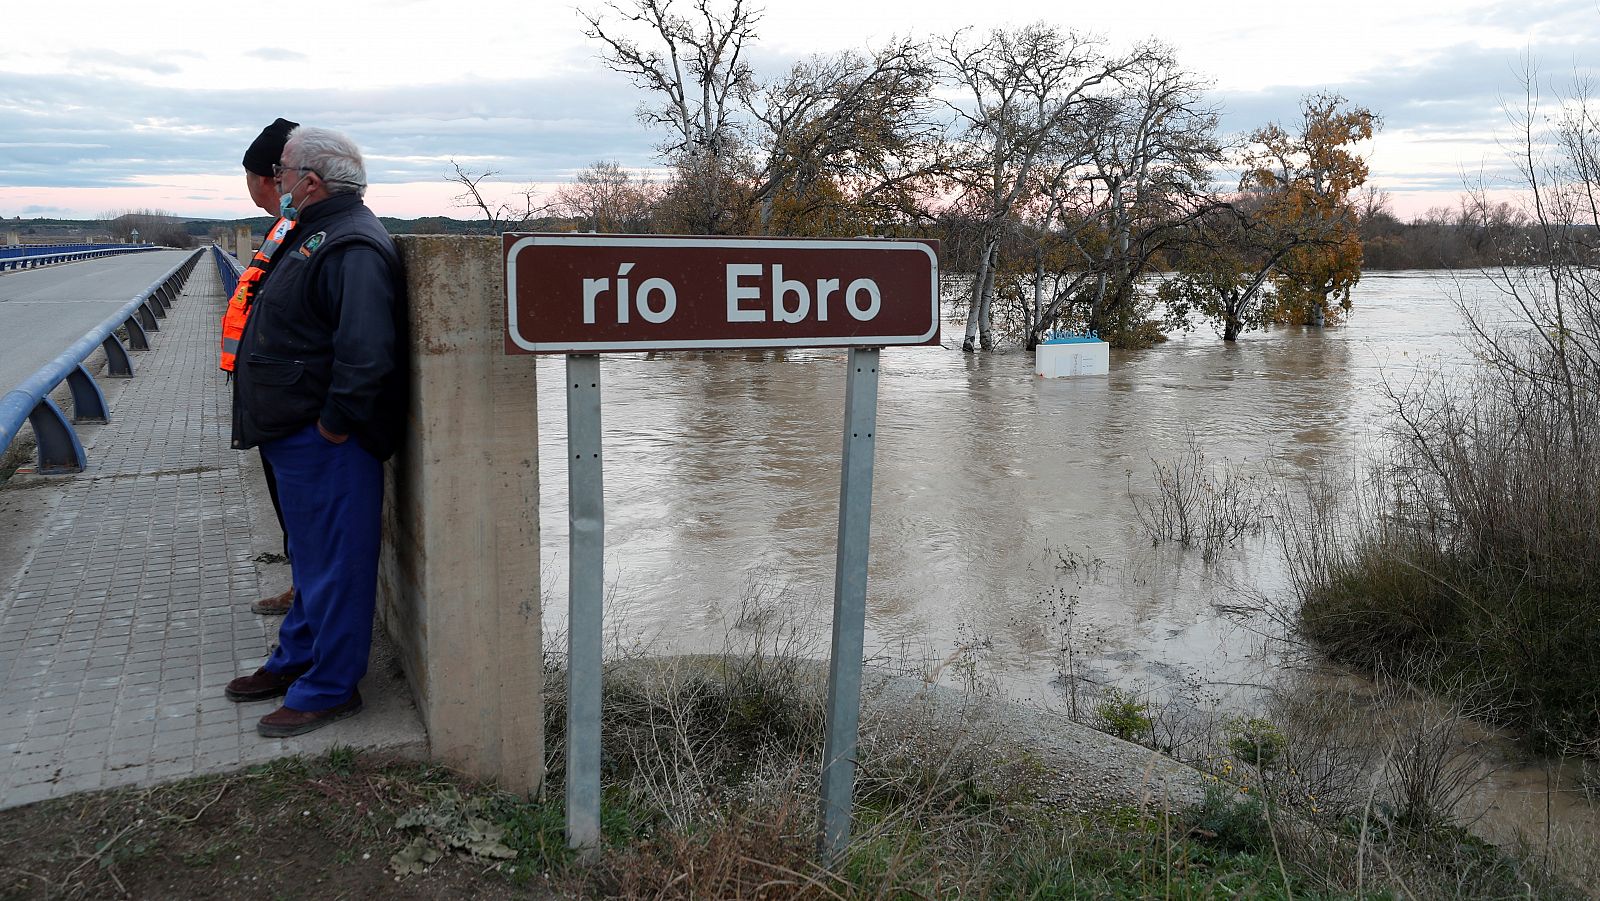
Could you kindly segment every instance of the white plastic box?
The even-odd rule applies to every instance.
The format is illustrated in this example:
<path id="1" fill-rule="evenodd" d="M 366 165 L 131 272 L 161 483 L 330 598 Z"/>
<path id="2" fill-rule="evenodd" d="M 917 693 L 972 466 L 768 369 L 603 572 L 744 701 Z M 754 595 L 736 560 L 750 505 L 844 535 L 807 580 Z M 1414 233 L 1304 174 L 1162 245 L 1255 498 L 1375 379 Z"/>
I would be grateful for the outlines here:
<path id="1" fill-rule="evenodd" d="M 1074 336 L 1050 339 L 1036 346 L 1035 376 L 1051 378 L 1098 375 L 1107 375 L 1109 370 L 1109 344 L 1096 338 Z"/>

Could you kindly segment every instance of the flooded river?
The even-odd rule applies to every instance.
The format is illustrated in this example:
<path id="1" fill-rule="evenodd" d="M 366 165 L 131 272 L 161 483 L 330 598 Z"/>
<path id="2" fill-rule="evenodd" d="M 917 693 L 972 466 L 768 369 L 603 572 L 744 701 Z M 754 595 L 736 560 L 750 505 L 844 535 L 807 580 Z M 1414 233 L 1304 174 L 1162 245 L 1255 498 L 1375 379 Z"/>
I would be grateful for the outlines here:
<path id="1" fill-rule="evenodd" d="M 1153 461 L 1175 458 L 1192 432 L 1208 457 L 1239 464 L 1274 484 L 1315 467 L 1352 467 L 1379 443 L 1388 408 L 1384 388 L 1466 360 L 1456 293 L 1494 305 L 1494 288 L 1479 276 L 1413 272 L 1364 276 L 1345 324 L 1324 331 L 1290 328 L 1248 334 L 1231 347 L 1204 329 L 1144 351 L 1113 351 L 1109 376 L 1044 381 L 1033 376 L 1031 354 L 1017 349 L 969 356 L 959 351 L 960 331 L 947 327 L 945 348 L 887 348 L 882 355 L 867 616 L 869 656 L 957 680 L 978 670 L 1014 697 L 1059 702 L 1069 649 L 1074 673 L 1093 682 L 1158 693 L 1198 687 L 1221 707 L 1245 707 L 1281 665 L 1262 638 L 1273 626 L 1218 612 L 1258 598 L 1287 599 L 1281 555 L 1270 532 L 1202 561 L 1200 551 L 1153 543 L 1141 533 L 1128 493 L 1151 491 Z M 721 649 L 734 624 L 763 602 L 762 615 L 807 629 L 822 656 L 831 609 L 845 375 L 843 351 L 610 355 L 602 361 L 609 627 L 620 641 L 663 653 Z M 542 533 L 545 603 L 550 635 L 560 632 L 566 605 L 565 410 L 561 358 L 539 359 Z M 1507 770 L 1507 785 L 1543 783 Z"/>
<path id="2" fill-rule="evenodd" d="M 1031 354 L 1018 349 L 970 356 L 952 348 L 887 348 L 882 355 L 868 604 L 869 654 L 947 656 L 958 647 L 981 647 L 984 666 L 1015 695 L 1043 698 L 1056 690 L 1060 615 L 1069 601 L 1088 656 L 1077 662 L 1110 679 L 1160 684 L 1178 677 L 1239 684 L 1254 681 L 1254 642 L 1218 617 L 1215 605 L 1232 605 L 1241 586 L 1277 595 L 1284 584 L 1273 541 L 1247 541 L 1209 565 L 1195 552 L 1155 547 L 1140 533 L 1128 494 L 1150 490 L 1153 460 L 1171 460 L 1193 432 L 1208 456 L 1283 474 L 1349 459 L 1370 443 L 1385 409 L 1382 384 L 1409 379 L 1420 363 L 1461 357 L 1460 318 L 1449 296 L 1458 283 L 1428 273 L 1366 276 L 1347 324 L 1324 331 L 1285 329 L 1250 334 L 1231 347 L 1200 330 L 1147 350 L 1113 352 L 1109 377 L 1035 379 Z M 844 351 L 610 355 L 602 361 L 609 625 L 661 652 L 719 648 L 745 597 L 780 590 L 794 622 L 827 622 L 831 606 L 845 376 Z M 566 582 L 565 417 L 561 358 L 539 359 L 543 582 L 552 624 L 564 619 Z M 1487 291 L 1488 285 L 1468 279 L 1466 291 Z"/>

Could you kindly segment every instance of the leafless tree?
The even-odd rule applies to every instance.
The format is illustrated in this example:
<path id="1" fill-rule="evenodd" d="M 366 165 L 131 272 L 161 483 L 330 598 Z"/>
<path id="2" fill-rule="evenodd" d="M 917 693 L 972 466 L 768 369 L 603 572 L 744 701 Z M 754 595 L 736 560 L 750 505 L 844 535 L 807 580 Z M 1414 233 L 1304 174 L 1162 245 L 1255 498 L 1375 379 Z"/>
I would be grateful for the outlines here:
<path id="1" fill-rule="evenodd" d="M 108 212 L 103 216 L 112 235 L 117 241 L 130 241 L 136 231 L 140 242 L 169 247 L 181 248 L 194 247 L 197 243 L 196 237 L 188 234 L 182 221 L 167 211 L 145 208 Z"/>
<path id="2" fill-rule="evenodd" d="M 689 214 L 690 224 L 707 233 L 719 233 L 728 229 L 728 198 L 734 192 L 729 183 L 748 171 L 737 119 L 740 105 L 754 87 L 753 75 L 745 57 L 746 45 L 754 40 L 762 12 L 742 0 L 689 0 L 689 15 L 674 13 L 674 0 L 629 0 L 608 4 L 602 11 L 579 11 L 587 25 L 586 36 L 603 44 L 602 59 L 609 68 L 626 75 L 639 87 L 650 93 L 654 101 L 640 105 L 640 120 L 668 131 L 660 150 L 676 167 L 690 172 L 675 181 L 675 187 L 695 191 L 693 198 L 678 198 Z M 623 32 L 643 30 L 641 38 Z"/>
<path id="3" fill-rule="evenodd" d="M 502 201 L 493 200 L 484 192 L 485 183 L 500 174 L 497 170 L 470 170 L 451 160 L 455 175 L 447 176 L 447 180 L 461 188 L 461 193 L 453 197 L 454 204 L 459 207 L 475 210 L 480 213 L 492 231 L 497 234 L 522 228 L 546 213 L 550 207 L 538 202 L 536 190 L 530 185 L 516 190 L 510 199 Z"/>
<path id="4" fill-rule="evenodd" d="M 1526 390 L 1548 393 L 1563 410 L 1570 430 L 1562 439 L 1571 442 L 1582 465 L 1593 468 L 1597 438 L 1581 422 L 1600 396 L 1600 107 L 1590 82 L 1579 77 L 1567 95 L 1556 98 L 1554 116 L 1544 110 L 1537 70 L 1530 63 L 1523 74 L 1524 98 L 1521 106 L 1507 111 L 1516 131 L 1511 143 L 1526 197 L 1527 215 L 1535 241 L 1513 262 L 1489 271 L 1524 326 L 1514 337 L 1479 310 L 1465 309 L 1484 357 L 1508 380 L 1514 380 Z M 1495 209 L 1479 189 L 1472 194 L 1477 210 Z"/>
<path id="5" fill-rule="evenodd" d="M 966 96 L 952 104 L 965 152 L 957 169 L 968 208 L 978 212 L 978 252 L 963 350 L 994 347 L 991 313 L 999 248 L 1017 208 L 1026 201 L 1038 167 L 1053 158 L 1071 165 L 1080 161 L 1089 144 L 1080 130 L 1084 124 L 1102 120 L 1092 110 L 1105 101 L 1099 87 L 1127 65 L 1126 61 L 1107 58 L 1098 39 L 1039 23 L 1015 30 L 996 29 L 977 42 L 962 31 L 942 41 L 938 54 L 946 81 Z"/>
<path id="6" fill-rule="evenodd" d="M 1355 201 L 1359 219 L 1364 224 L 1375 221 L 1383 217 L 1394 219 L 1392 197 L 1388 191 L 1370 183 L 1363 186 L 1356 196 Z"/>

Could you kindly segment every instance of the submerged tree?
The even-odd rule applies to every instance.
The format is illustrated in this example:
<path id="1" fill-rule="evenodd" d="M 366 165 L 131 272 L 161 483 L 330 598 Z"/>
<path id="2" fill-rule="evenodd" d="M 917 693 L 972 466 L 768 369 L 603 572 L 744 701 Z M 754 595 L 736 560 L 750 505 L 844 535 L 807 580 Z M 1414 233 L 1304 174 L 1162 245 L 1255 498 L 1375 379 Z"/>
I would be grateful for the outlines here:
<path id="1" fill-rule="evenodd" d="M 754 93 L 749 107 L 760 127 L 756 142 L 760 161 L 752 196 L 759 209 L 759 228 L 764 233 L 801 234 L 858 234 L 902 220 L 906 212 L 924 202 L 928 182 L 942 170 L 943 126 L 931 114 L 935 69 L 924 46 L 902 39 L 868 55 L 852 51 L 801 60 L 783 77 Z"/>
<path id="2" fill-rule="evenodd" d="M 1146 313 L 1136 302 L 1136 285 L 1182 236 L 1185 228 L 1218 204 L 1210 190 L 1211 170 L 1223 162 L 1225 150 L 1218 136 L 1219 113 L 1205 101 L 1206 83 L 1181 67 L 1170 47 L 1153 42 L 1138 49 L 1120 74 L 1107 128 L 1098 130 L 1088 177 L 1100 194 L 1092 211 L 1106 238 L 1097 258 L 1086 260 L 1097 275 L 1084 317 L 1090 328 L 1130 344 Z"/>
<path id="3" fill-rule="evenodd" d="M 971 41 L 961 32 L 945 41 L 939 53 L 947 81 L 967 95 L 951 107 L 959 123 L 964 150 L 956 169 L 963 194 L 963 203 L 977 228 L 978 257 L 971 290 L 963 351 L 995 346 L 991 319 L 1001 243 L 1015 225 L 1017 211 L 1027 203 L 1039 171 L 1052 163 L 1070 168 L 1082 163 L 1092 142 L 1083 129 L 1104 120 L 1095 110 L 1106 102 L 1098 88 L 1128 64 L 1127 60 L 1106 57 L 1099 40 L 1041 23 L 1016 30 L 995 29 L 983 41 Z"/>
<path id="4" fill-rule="evenodd" d="M 1245 331 L 1263 328 L 1275 318 L 1277 295 L 1270 281 L 1278 264 L 1287 256 L 1302 247 L 1305 236 L 1264 214 L 1258 205 L 1245 198 L 1233 204 L 1219 204 L 1191 220 L 1169 254 L 1173 270 L 1157 291 L 1167 310 L 1166 326 L 1173 328 L 1191 328 L 1197 318 L 1212 324 L 1224 341 L 1233 342 Z"/>
<path id="5" fill-rule="evenodd" d="M 610 4 L 604 12 L 583 12 L 590 37 L 603 43 L 602 58 L 611 69 L 625 74 L 654 98 L 640 110 L 640 119 L 667 132 L 659 151 L 674 170 L 662 208 L 668 228 L 704 234 L 749 233 L 850 234 L 876 229 L 921 201 L 927 177 L 938 171 L 943 129 L 929 114 L 935 70 L 923 45 L 900 39 L 873 53 L 847 52 L 804 59 L 779 78 L 761 85 L 747 60 L 762 13 L 743 0 L 690 0 L 685 14 L 676 13 L 674 0 L 629 0 Z"/>
<path id="6" fill-rule="evenodd" d="M 1371 138 L 1380 124 L 1380 117 L 1334 93 L 1317 93 L 1302 99 L 1302 122 L 1293 134 L 1274 122 L 1251 134 L 1240 189 L 1261 197 L 1260 215 L 1276 228 L 1300 236 L 1296 246 L 1282 256 L 1271 275 L 1279 302 L 1278 320 L 1319 326 L 1349 307 L 1352 287 L 1360 280 L 1362 257 L 1359 216 L 1353 194 L 1364 184 L 1369 170 L 1366 161 L 1357 151 L 1357 144 Z"/>
<path id="7" fill-rule="evenodd" d="M 1276 123 L 1252 132 L 1241 160 L 1244 169 L 1239 192 L 1188 222 L 1172 253 L 1173 275 L 1158 291 L 1168 307 L 1168 325 L 1188 328 L 1196 317 L 1212 322 L 1225 341 L 1235 341 L 1242 332 L 1279 321 L 1321 325 L 1350 305 L 1350 291 L 1359 279 L 1361 262 L 1360 217 L 1353 193 L 1364 183 L 1368 167 L 1353 147 L 1373 134 L 1378 116 L 1334 94 L 1316 94 L 1304 98 L 1302 127 L 1293 136 Z"/>

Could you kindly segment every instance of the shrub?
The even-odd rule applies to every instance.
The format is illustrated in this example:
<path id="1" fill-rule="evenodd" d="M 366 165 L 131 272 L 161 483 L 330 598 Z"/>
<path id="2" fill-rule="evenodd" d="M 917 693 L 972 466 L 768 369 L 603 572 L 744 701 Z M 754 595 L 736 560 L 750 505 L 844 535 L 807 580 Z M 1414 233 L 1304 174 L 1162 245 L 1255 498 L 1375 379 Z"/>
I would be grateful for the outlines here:
<path id="1" fill-rule="evenodd" d="M 1270 720 L 1258 717 L 1242 717 L 1228 721 L 1224 727 L 1229 750 L 1236 756 L 1259 769 L 1270 767 L 1278 760 L 1287 745 L 1287 738 Z"/>
<path id="2" fill-rule="evenodd" d="M 1139 742 L 1150 734 L 1153 724 L 1148 703 L 1141 701 L 1135 696 L 1112 687 L 1094 708 L 1101 730 L 1126 741 Z"/>

